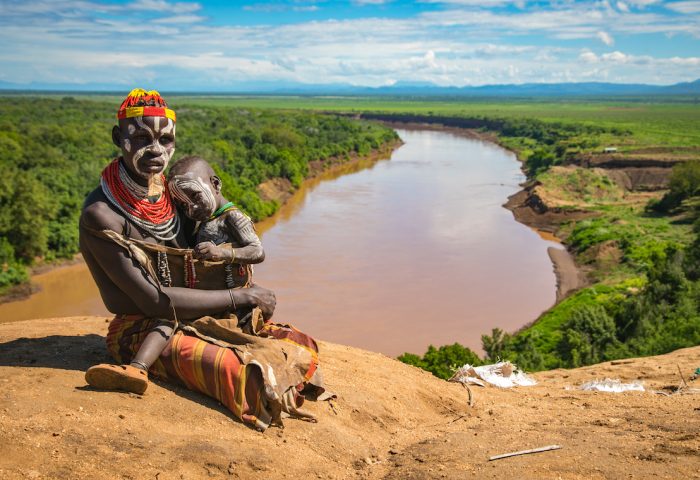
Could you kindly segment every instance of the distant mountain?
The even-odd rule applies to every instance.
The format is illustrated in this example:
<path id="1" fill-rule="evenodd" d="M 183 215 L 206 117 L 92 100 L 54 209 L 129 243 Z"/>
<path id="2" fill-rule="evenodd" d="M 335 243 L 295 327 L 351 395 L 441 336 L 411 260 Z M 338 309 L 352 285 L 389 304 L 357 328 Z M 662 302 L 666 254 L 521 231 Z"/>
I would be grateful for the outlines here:
<path id="1" fill-rule="evenodd" d="M 267 93 L 306 94 L 310 93 L 332 95 L 387 95 L 485 97 L 565 97 L 588 96 L 636 96 L 653 95 L 657 96 L 670 95 L 700 95 L 700 79 L 695 81 L 666 86 L 639 84 L 622 84 L 597 82 L 575 83 L 543 83 L 513 84 L 458 87 L 443 87 L 431 84 L 422 84 L 400 83 L 391 86 L 373 87 L 356 87 L 344 85 L 328 85 L 320 86 L 306 85 L 302 87 L 279 89 Z"/>
<path id="2" fill-rule="evenodd" d="M 189 95 L 226 94 L 299 95 L 331 95 L 350 96 L 354 95 L 377 96 L 461 97 L 476 98 L 483 97 L 520 98 L 579 97 L 668 96 L 673 95 L 700 96 L 700 79 L 694 81 L 665 86 L 640 84 L 626 84 L 595 82 L 569 83 L 533 83 L 454 87 L 444 87 L 429 83 L 413 82 L 399 82 L 391 86 L 371 87 L 342 84 L 316 84 L 284 83 L 272 81 L 264 82 L 248 82 L 204 91 L 184 90 L 180 91 L 170 88 L 165 85 L 161 86 L 161 92 L 173 94 L 181 93 Z M 11 92 L 19 91 L 94 92 L 114 93 L 121 94 L 127 88 L 108 84 L 80 85 L 35 83 L 27 85 L 16 84 L 0 81 L 0 91 Z"/>
<path id="3" fill-rule="evenodd" d="M 680 83 L 666 87 L 664 87 L 667 94 L 682 95 L 697 95 L 700 91 L 700 79 L 690 82 Z"/>

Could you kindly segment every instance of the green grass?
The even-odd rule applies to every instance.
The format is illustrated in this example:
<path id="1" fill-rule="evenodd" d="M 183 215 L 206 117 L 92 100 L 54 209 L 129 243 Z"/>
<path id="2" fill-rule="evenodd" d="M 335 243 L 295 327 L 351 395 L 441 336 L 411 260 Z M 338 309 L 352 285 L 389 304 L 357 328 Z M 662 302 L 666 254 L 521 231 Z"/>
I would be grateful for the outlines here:
<path id="1" fill-rule="evenodd" d="M 341 112 L 369 112 L 408 113 L 432 116 L 448 116 L 457 117 L 480 116 L 529 119 L 533 118 L 550 122 L 575 123 L 629 131 L 630 135 L 605 134 L 601 138 L 601 144 L 618 146 L 622 152 L 657 146 L 684 150 L 691 146 L 700 147 L 700 106 L 690 103 L 647 103 L 627 101 L 524 101 L 440 100 L 400 98 L 346 97 L 276 97 L 258 96 L 182 97 L 172 98 L 173 105 L 184 104 L 282 109 L 306 109 Z"/>
<path id="2" fill-rule="evenodd" d="M 692 229 L 690 225 L 676 223 L 673 217 L 646 214 L 640 207 L 617 205 L 607 205 L 591 208 L 600 213 L 600 217 L 578 221 L 567 226 L 561 231 L 576 255 L 578 263 L 594 267 L 590 277 L 598 281 L 614 282 L 626 277 L 638 275 L 645 271 L 652 265 L 655 258 L 663 256 L 668 247 L 686 247 L 693 239 Z M 622 254 L 621 264 L 597 270 L 591 250 L 604 242 L 615 242 Z"/>
<path id="3" fill-rule="evenodd" d="M 581 168 L 554 168 L 537 176 L 537 180 L 541 182 L 550 194 L 555 195 L 557 201 L 565 202 L 570 204 L 583 205 L 608 204 L 622 201 L 625 194 L 624 190 L 616 185 L 605 172 Z"/>

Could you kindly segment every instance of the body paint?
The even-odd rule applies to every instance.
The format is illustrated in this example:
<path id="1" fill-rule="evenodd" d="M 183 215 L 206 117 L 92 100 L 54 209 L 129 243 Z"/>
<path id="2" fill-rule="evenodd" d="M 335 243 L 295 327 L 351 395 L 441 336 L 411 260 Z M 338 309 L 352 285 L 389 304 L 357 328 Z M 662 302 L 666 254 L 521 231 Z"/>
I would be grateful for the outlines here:
<path id="1" fill-rule="evenodd" d="M 151 173 L 142 171 L 139 167 L 138 162 L 148 151 L 161 156 L 164 160 L 163 172 L 166 169 L 174 152 L 174 147 L 168 148 L 162 145 L 156 137 L 156 133 L 160 125 L 160 118 L 156 116 L 157 120 L 154 124 L 156 132 L 152 129 L 144 122 L 142 117 L 133 117 L 139 127 L 149 132 L 153 140 L 150 144 L 138 149 L 133 155 L 131 159 L 133 170 L 142 176 L 148 177 L 148 197 L 157 198 L 163 193 L 164 187 L 161 177 L 162 173 Z M 169 133 L 174 127 L 174 122 L 168 118 L 167 121 L 168 124 L 161 134 Z M 128 153 L 131 150 L 127 149 Z M 133 127 L 133 125 L 128 126 Z"/>
<path id="2" fill-rule="evenodd" d="M 168 118 L 167 120 L 167 124 L 164 128 L 162 132 L 163 134 L 170 133 L 175 134 L 175 124 L 172 120 Z"/>
<path id="3" fill-rule="evenodd" d="M 216 208 L 216 200 L 214 194 L 210 185 L 192 172 L 188 172 L 184 174 L 174 176 L 169 182 L 170 191 L 174 197 L 186 207 L 188 217 L 201 221 L 211 216 Z M 200 202 L 194 202 L 190 196 L 196 192 L 202 192 Z"/>

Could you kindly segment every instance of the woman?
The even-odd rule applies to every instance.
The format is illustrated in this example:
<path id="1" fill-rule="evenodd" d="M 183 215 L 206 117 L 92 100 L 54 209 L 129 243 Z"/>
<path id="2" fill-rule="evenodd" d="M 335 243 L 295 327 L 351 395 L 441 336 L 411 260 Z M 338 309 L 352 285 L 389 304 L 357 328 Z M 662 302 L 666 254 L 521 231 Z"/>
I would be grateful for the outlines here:
<path id="1" fill-rule="evenodd" d="M 94 386 L 131 390 L 147 380 L 146 372 L 131 363 L 137 352 L 154 355 L 144 340 L 149 333 L 174 320 L 194 320 L 241 308 L 259 308 L 265 318 L 272 317 L 276 300 L 272 291 L 256 285 L 243 289 L 200 290 L 162 285 L 148 269 L 138 242 L 181 248 L 187 247 L 184 230 L 166 188 L 163 174 L 175 150 L 176 116 L 157 92 L 135 89 L 125 99 L 117 113 L 118 125 L 112 129 L 112 140 L 123 154 L 104 169 L 100 186 L 88 195 L 80 219 L 80 248 L 108 310 L 116 314 L 109 327 L 107 342 L 110 352 L 121 365 L 100 365 L 92 368 L 89 378 Z M 150 371 L 159 377 L 184 383 L 187 387 L 218 399 L 242 420 L 261 429 L 280 421 L 280 410 L 293 412 L 302 403 L 297 390 L 315 374 L 318 362 L 316 343 L 311 338 L 288 326 L 268 325 L 262 333 L 266 337 L 285 338 L 292 342 L 274 342 L 269 339 L 239 334 L 232 324 L 212 323 L 213 319 L 205 318 L 186 332 L 181 329 L 172 337 Z M 201 329 L 220 332 L 228 341 L 201 334 Z M 293 365 L 286 361 L 291 354 L 300 361 Z M 276 377 L 288 379 L 285 385 L 275 382 Z M 245 344 L 233 347 L 231 341 Z"/>

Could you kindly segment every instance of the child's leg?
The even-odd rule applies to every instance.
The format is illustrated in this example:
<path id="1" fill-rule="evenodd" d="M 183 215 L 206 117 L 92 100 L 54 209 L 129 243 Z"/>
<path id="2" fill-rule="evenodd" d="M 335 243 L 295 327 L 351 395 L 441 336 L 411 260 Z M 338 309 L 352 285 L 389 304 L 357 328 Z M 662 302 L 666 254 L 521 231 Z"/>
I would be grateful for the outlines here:
<path id="1" fill-rule="evenodd" d="M 158 358 L 166 346 L 173 332 L 173 328 L 169 325 L 160 325 L 152 330 L 145 338 L 138 351 L 130 363 L 131 366 L 148 371 Z"/>
<path id="2" fill-rule="evenodd" d="M 104 364 L 96 365 L 88 369 L 85 376 L 87 383 L 96 388 L 107 390 L 120 390 L 140 394 L 144 393 L 148 385 L 148 370 L 158 358 L 166 346 L 173 332 L 172 326 L 166 325 L 159 325 L 149 332 L 136 354 L 129 365 L 116 365 Z"/>

